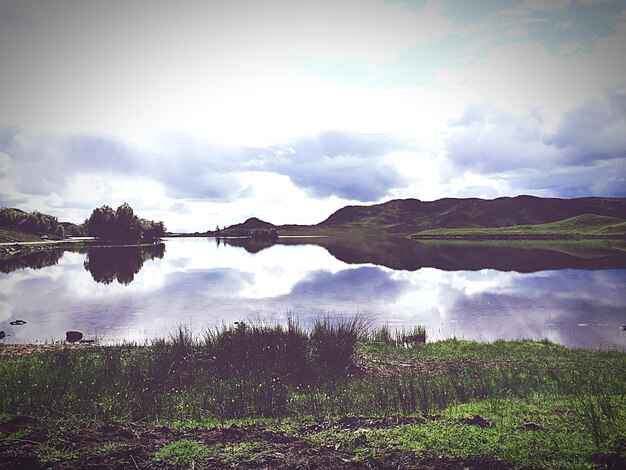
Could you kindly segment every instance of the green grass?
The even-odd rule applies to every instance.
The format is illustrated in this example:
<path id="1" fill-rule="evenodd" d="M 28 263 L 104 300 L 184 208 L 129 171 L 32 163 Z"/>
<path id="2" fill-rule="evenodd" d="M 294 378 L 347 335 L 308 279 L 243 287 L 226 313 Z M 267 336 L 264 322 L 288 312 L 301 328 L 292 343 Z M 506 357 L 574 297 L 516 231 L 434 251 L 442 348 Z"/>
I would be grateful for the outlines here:
<path id="1" fill-rule="evenodd" d="M 363 428 L 359 430 L 345 430 L 339 426 L 310 435 L 310 440 L 319 445 L 333 444 L 353 453 L 356 460 L 383 453 L 391 449 L 399 449 L 415 453 L 421 457 L 472 458 L 488 458 L 530 468 L 589 468 L 589 456 L 615 451 L 616 445 L 615 436 L 626 436 L 626 407 L 622 396 L 609 397 L 612 403 L 620 412 L 602 422 L 606 432 L 600 440 L 594 439 L 594 434 L 590 433 L 577 401 L 571 397 L 534 394 L 524 399 L 513 398 L 477 400 L 470 403 L 450 405 L 437 418 L 427 419 L 423 424 L 410 424 L 382 429 Z M 471 423 L 478 415 L 486 425 L 482 427 Z"/>
<path id="2" fill-rule="evenodd" d="M 35 448 L 35 455 L 39 463 L 44 465 L 51 464 L 65 460 L 71 459 L 75 456 L 74 453 L 64 448 L 59 448 L 55 446 L 47 444 L 41 444 Z"/>
<path id="3" fill-rule="evenodd" d="M 207 446 L 195 441 L 187 439 L 180 439 L 164 446 L 153 455 L 152 460 L 155 462 L 161 463 L 173 468 L 182 467 L 189 468 L 205 459 L 211 455 L 211 451 Z"/>
<path id="4" fill-rule="evenodd" d="M 199 442 L 189 439 L 180 439 L 164 446 L 152 455 L 151 462 L 162 464 L 169 468 L 193 468 L 209 458 L 219 461 L 220 464 L 227 465 L 233 464 L 234 465 L 246 462 L 253 462 L 256 456 L 262 449 L 262 443 L 255 441 L 247 441 L 232 443 L 220 443 L 212 445 L 205 445 Z"/>
<path id="5" fill-rule="evenodd" d="M 571 349 L 547 340 L 538 341 L 526 340 L 498 340 L 488 343 L 451 338 L 434 342 L 430 342 L 411 349 L 402 348 L 390 343 L 372 341 L 361 344 L 360 351 L 365 353 L 382 356 L 408 356 L 421 359 L 476 360 L 486 360 L 558 363 L 562 362 L 581 361 L 594 363 L 600 361 L 623 360 L 624 353 L 613 351 L 594 351 L 578 349 Z"/>
<path id="6" fill-rule="evenodd" d="M 242 323 L 216 328 L 197 338 L 182 327 L 167 340 L 160 340 L 144 347 L 130 344 L 79 350 L 66 349 L 36 356 L 0 356 L 0 416 L 28 415 L 50 420 L 76 419 L 82 422 L 109 420 L 157 422 L 178 429 L 253 425 L 301 436 L 301 425 L 348 416 L 385 417 L 407 416 L 424 418 L 424 423 L 345 429 L 336 425 L 305 435 L 312 443 L 335 446 L 354 460 L 366 460 L 396 449 L 427 458 L 492 458 L 521 466 L 547 468 L 587 468 L 597 455 L 623 452 L 626 435 L 626 353 L 574 350 L 546 341 L 496 341 L 490 344 L 452 339 L 435 342 L 407 341 L 407 337 L 420 336 L 422 329 L 393 333 L 387 328 L 369 331 L 362 321 L 351 319 L 336 323 L 323 319 L 307 330 L 292 322 L 285 326 Z M 208 445 L 183 438 L 158 449 L 151 458 L 162 466 L 188 467 L 213 458 L 224 464 L 255 461 L 264 445 L 253 440 Z M 37 457 L 42 464 L 73 458 L 65 443 L 53 441 L 37 447 Z M 366 364 L 377 366 L 382 373 L 360 373 L 354 366 L 355 353 Z M 470 421 L 476 415 L 491 425 L 483 428 Z M 115 447 L 106 447 L 93 452 L 116 452 Z M 7 437 L 18 440 L 24 436 L 18 434 Z"/>
<path id="7" fill-rule="evenodd" d="M 507 227 L 436 229 L 421 231 L 410 236 L 415 239 L 424 238 L 468 238 L 472 237 L 481 238 L 515 238 L 552 237 L 569 238 L 606 237 L 623 238 L 626 234 L 626 221 L 622 219 L 589 214 L 582 215 L 551 223 L 532 225 L 518 225 Z"/>
<path id="8" fill-rule="evenodd" d="M 128 445 L 126 444 L 115 442 L 107 442 L 107 443 L 93 447 L 89 449 L 89 453 L 93 455 L 103 455 L 120 452 L 124 451 L 128 449 Z"/>

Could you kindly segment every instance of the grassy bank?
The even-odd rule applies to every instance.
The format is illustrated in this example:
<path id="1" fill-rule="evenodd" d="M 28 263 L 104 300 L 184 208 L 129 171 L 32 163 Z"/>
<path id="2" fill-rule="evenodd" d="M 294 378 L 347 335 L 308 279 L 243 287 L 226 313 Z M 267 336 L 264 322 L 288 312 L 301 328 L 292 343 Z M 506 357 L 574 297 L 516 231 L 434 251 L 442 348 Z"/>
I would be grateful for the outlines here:
<path id="1" fill-rule="evenodd" d="M 34 242 L 41 241 L 41 237 L 34 234 L 27 233 L 9 229 L 7 228 L 0 228 L 0 243 L 26 242 Z"/>
<path id="2" fill-rule="evenodd" d="M 500 341 L 489 344 L 452 340 L 424 344 L 423 329 L 393 333 L 387 329 L 372 331 L 358 318 L 335 323 L 323 319 L 307 330 L 292 321 L 286 327 L 240 324 L 216 328 L 196 337 L 183 328 L 170 338 L 141 346 L 132 344 L 82 349 L 62 349 L 38 355 L 0 355 L 0 454 L 8 462 L 25 462 L 69 468 L 88 468 L 85 462 L 156 468 L 180 468 L 218 466 L 245 468 L 399 468 L 548 468 L 605 468 L 611 461 L 623 465 L 626 440 L 626 353 L 573 350 L 548 342 Z"/>
<path id="3" fill-rule="evenodd" d="M 618 218 L 587 214 L 582 215 L 551 223 L 532 225 L 518 225 L 506 227 L 466 228 L 460 228 L 454 229 L 446 228 L 427 230 L 413 234 L 410 238 L 417 239 L 441 238 L 445 239 L 464 238 L 487 239 L 567 239 L 622 238 L 626 237 L 626 221 Z"/>

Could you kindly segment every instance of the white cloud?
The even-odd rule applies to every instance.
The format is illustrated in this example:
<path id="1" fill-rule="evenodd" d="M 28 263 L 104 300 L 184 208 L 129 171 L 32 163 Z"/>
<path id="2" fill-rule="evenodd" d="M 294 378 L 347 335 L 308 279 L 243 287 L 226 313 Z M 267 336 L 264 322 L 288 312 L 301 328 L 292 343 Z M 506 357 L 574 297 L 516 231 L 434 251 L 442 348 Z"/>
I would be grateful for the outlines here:
<path id="1" fill-rule="evenodd" d="M 520 26 L 516 26 L 507 30 L 507 36 L 511 38 L 512 39 L 521 39 L 529 35 L 531 31 L 527 28 Z"/>
<path id="2" fill-rule="evenodd" d="M 256 141 L 280 128 L 283 136 L 312 131 L 309 125 L 329 116 L 328 109 L 340 90 L 327 90 L 314 81 L 289 73 L 289 61 L 299 57 L 315 57 L 327 60 L 359 59 L 371 65 L 385 64 L 409 46 L 426 42 L 445 33 L 450 23 L 441 16 L 442 2 L 428 2 L 422 10 L 412 10 L 378 0 L 308 2 L 275 0 L 271 2 L 225 1 L 213 2 L 187 1 L 184 6 L 170 2 L 157 2 L 147 12 L 143 4 L 132 2 L 68 2 L 52 4 L 26 1 L 23 7 L 29 26 L 9 25 L 0 32 L 0 55 L 3 59 L 2 86 L 0 90 L 4 118 L 26 129 L 39 132 L 98 131 L 111 133 L 141 143 L 149 133 L 165 129 L 182 129 L 216 138 Z"/>
<path id="3" fill-rule="evenodd" d="M 572 0 L 524 0 L 523 7 L 527 8 L 531 10 L 547 11 L 551 11 L 560 10 L 567 8 L 570 4 Z"/>
<path id="4" fill-rule="evenodd" d="M 615 3 L 615 0 L 578 0 L 579 3 L 583 5 L 588 6 L 598 5 L 610 3 Z"/>
<path id="5" fill-rule="evenodd" d="M 574 22 L 569 20 L 565 20 L 561 21 L 558 21 L 555 26 L 556 29 L 561 30 L 567 30 L 571 28 L 574 24 Z"/>

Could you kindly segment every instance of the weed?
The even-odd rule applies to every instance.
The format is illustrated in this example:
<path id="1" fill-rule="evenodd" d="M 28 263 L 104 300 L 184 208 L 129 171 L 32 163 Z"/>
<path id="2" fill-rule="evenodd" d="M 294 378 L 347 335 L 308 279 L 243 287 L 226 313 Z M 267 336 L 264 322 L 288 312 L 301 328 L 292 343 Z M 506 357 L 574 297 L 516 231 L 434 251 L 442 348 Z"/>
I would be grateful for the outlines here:
<path id="1" fill-rule="evenodd" d="M 93 455 L 105 455 L 124 451 L 128 449 L 128 444 L 117 442 L 108 442 L 98 446 L 93 447 L 88 451 Z"/>
<path id="2" fill-rule="evenodd" d="M 164 446 L 153 455 L 151 461 L 158 462 L 173 467 L 184 467 L 189 468 L 200 462 L 211 455 L 210 449 L 206 446 L 196 441 L 185 439 L 180 439 Z"/>
<path id="3" fill-rule="evenodd" d="M 421 325 L 418 325 L 409 330 L 401 330 L 396 332 L 396 338 L 395 342 L 396 346 L 405 348 L 412 347 L 419 344 L 424 344 L 426 341 L 426 332 L 425 327 Z"/>
<path id="4" fill-rule="evenodd" d="M 54 446 L 46 444 L 40 444 L 35 449 L 35 455 L 40 464 L 51 464 L 65 460 L 69 460 L 75 457 L 74 453 L 66 449 L 60 449 Z"/>

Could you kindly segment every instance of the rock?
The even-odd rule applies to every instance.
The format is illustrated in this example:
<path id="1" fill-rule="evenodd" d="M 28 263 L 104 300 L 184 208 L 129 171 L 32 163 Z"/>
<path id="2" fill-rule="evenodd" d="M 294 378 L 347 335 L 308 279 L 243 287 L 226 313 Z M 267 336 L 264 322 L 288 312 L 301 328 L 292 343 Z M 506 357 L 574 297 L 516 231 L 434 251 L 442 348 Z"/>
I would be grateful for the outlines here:
<path id="1" fill-rule="evenodd" d="M 6 337 L 6 333 L 4 331 L 0 331 L 0 339 L 4 339 Z"/>
<path id="2" fill-rule="evenodd" d="M 27 323 L 26 321 L 22 320 L 15 320 L 10 322 L 10 325 L 22 325 Z"/>
<path id="3" fill-rule="evenodd" d="M 77 342 L 83 338 L 83 334 L 79 331 L 71 330 L 66 332 L 66 341 L 72 343 L 73 343 Z"/>
<path id="4" fill-rule="evenodd" d="M 622 325 L 621 328 L 622 331 L 626 331 L 626 325 Z"/>

